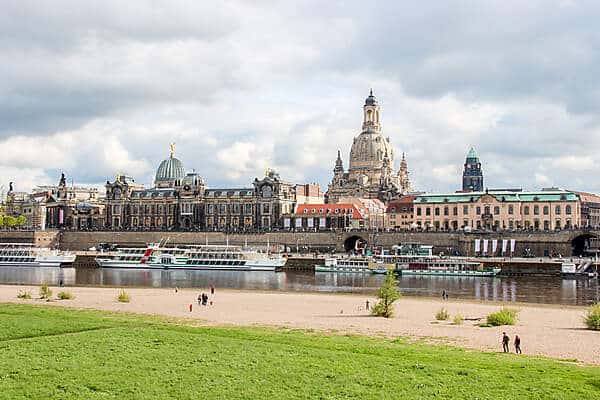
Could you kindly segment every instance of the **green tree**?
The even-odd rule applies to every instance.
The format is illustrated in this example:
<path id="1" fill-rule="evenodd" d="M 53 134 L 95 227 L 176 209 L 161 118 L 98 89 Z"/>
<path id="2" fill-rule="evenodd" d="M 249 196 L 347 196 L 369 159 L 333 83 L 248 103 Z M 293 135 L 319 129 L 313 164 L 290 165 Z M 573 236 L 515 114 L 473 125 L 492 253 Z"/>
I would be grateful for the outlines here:
<path id="1" fill-rule="evenodd" d="M 19 226 L 24 226 L 27 222 L 27 218 L 23 215 L 19 215 L 16 219 L 16 225 Z"/>
<path id="2" fill-rule="evenodd" d="M 4 215 L 0 215 L 0 227 L 3 227 L 4 225 Z"/>
<path id="3" fill-rule="evenodd" d="M 393 303 L 401 297 L 401 294 L 397 290 L 398 282 L 394 275 L 393 271 L 388 271 L 385 281 L 378 290 L 377 296 L 380 300 L 372 309 L 372 314 L 376 316 L 381 316 L 387 318 L 393 317 Z"/>
<path id="4" fill-rule="evenodd" d="M 14 227 L 16 224 L 16 218 L 12 216 L 5 216 L 3 219 L 4 226 L 10 227 Z"/>

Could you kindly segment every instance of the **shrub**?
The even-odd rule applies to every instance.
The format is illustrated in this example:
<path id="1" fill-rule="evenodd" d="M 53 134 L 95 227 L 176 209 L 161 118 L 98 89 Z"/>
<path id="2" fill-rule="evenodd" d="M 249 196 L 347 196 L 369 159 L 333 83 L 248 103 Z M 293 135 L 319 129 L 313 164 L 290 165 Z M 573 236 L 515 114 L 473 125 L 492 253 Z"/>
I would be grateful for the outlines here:
<path id="1" fill-rule="evenodd" d="M 519 310 L 510 308 L 503 308 L 496 312 L 492 313 L 487 316 L 487 323 L 493 326 L 510 325 L 515 325 L 518 316 Z"/>
<path id="2" fill-rule="evenodd" d="M 71 300 L 75 298 L 75 296 L 71 293 L 66 291 L 62 291 L 57 294 L 57 298 L 60 300 Z"/>
<path id="3" fill-rule="evenodd" d="M 584 316 L 584 321 L 588 329 L 595 330 L 600 330 L 600 303 L 596 303 L 590 307 L 590 308 L 586 313 L 585 318 Z"/>
<path id="4" fill-rule="evenodd" d="M 128 293 L 126 291 L 122 289 L 119 293 L 117 297 L 117 301 L 126 303 L 130 302 L 130 297 Z"/>
<path id="5" fill-rule="evenodd" d="M 445 321 L 449 319 L 450 315 L 446 309 L 444 308 L 443 308 L 439 310 L 435 315 L 436 320 L 441 321 Z"/>
<path id="6" fill-rule="evenodd" d="M 26 290 L 21 290 L 23 291 L 19 291 L 18 295 L 17 293 L 17 298 L 24 299 L 32 299 L 31 292 Z"/>
<path id="7" fill-rule="evenodd" d="M 460 314 L 456 314 L 454 317 L 453 322 L 454 325 L 461 325 L 463 322 L 464 321 L 464 317 Z"/>
<path id="8" fill-rule="evenodd" d="M 52 291 L 48 286 L 47 284 L 43 283 L 42 284 L 40 287 L 39 293 L 40 299 L 43 299 L 50 300 L 52 296 Z"/>
<path id="9" fill-rule="evenodd" d="M 397 290 L 398 283 L 392 271 L 388 271 L 385 281 L 379 289 L 377 295 L 380 301 L 372 307 L 372 314 L 376 316 L 382 316 L 389 319 L 393 314 L 393 303 L 401 297 L 401 294 Z"/>

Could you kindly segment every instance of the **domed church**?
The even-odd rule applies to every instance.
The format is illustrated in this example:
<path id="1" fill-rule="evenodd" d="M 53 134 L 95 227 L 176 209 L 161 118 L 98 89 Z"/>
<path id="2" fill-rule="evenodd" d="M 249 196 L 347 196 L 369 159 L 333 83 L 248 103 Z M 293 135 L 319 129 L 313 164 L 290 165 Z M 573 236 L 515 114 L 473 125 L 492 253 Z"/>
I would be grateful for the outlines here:
<path id="1" fill-rule="evenodd" d="M 337 203 L 341 197 L 356 197 L 374 199 L 379 199 L 386 202 L 394 198 L 412 191 L 405 155 L 403 153 L 400 168 L 396 173 L 394 169 L 394 152 L 389 137 L 384 137 L 381 132 L 380 121 L 380 107 L 372 91 L 366 99 L 363 108 L 363 117 L 362 132 L 354 138 L 349 157 L 349 169 L 345 172 L 339 149 L 334 170 L 334 175 L 327 192 L 329 203 Z"/>

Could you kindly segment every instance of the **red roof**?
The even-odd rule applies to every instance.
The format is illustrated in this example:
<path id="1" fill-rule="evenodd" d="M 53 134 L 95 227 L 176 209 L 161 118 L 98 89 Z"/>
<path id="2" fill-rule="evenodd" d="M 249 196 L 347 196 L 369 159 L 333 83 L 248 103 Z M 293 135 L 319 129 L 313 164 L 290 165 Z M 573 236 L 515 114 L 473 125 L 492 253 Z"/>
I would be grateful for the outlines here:
<path id="1" fill-rule="evenodd" d="M 363 219 L 364 217 L 360 211 L 355 205 L 345 203 L 343 204 L 301 204 L 297 206 L 296 214 L 297 216 L 306 215 L 312 215 L 318 217 L 322 216 L 323 217 L 335 215 L 342 215 L 350 213 L 352 218 L 359 219 Z"/>
<path id="2" fill-rule="evenodd" d="M 409 207 L 413 205 L 414 201 L 417 197 L 416 195 L 407 195 L 398 199 L 390 201 L 387 207 L 386 212 L 391 212 L 391 208 L 395 208 L 397 212 L 399 207 Z"/>

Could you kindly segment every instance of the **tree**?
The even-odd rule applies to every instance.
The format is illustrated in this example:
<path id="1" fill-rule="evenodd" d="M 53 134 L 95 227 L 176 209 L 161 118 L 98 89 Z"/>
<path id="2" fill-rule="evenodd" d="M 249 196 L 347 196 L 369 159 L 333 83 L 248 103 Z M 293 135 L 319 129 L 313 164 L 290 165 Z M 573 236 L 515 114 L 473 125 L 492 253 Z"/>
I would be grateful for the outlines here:
<path id="1" fill-rule="evenodd" d="M 22 227 L 20 226 L 24 226 L 27 222 L 27 218 L 23 215 L 19 215 L 16 219 L 16 225 Z"/>
<path id="2" fill-rule="evenodd" d="M 377 296 L 380 300 L 372 309 L 372 314 L 376 316 L 382 316 L 386 318 L 392 317 L 393 313 L 393 303 L 401 297 L 401 295 L 398 291 L 397 287 L 399 283 L 395 277 L 393 271 L 389 270 L 385 280 L 381 287 L 378 290 Z"/>
<path id="3" fill-rule="evenodd" d="M 3 227 L 4 225 L 4 215 L 1 215 L 0 213 L 0 227 Z"/>
<path id="4" fill-rule="evenodd" d="M 12 216 L 4 216 L 3 221 L 3 225 L 9 227 L 14 227 L 16 224 L 16 218 Z"/>

